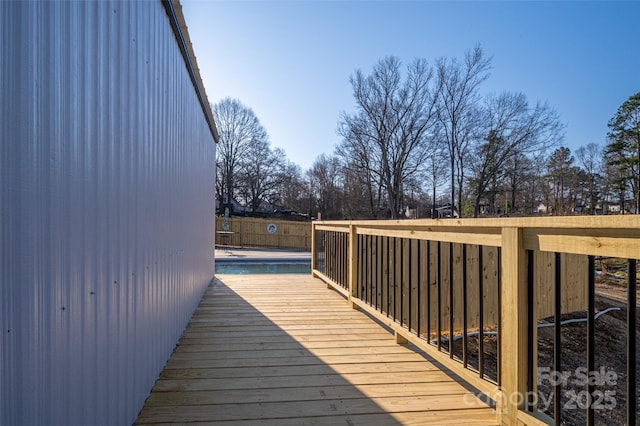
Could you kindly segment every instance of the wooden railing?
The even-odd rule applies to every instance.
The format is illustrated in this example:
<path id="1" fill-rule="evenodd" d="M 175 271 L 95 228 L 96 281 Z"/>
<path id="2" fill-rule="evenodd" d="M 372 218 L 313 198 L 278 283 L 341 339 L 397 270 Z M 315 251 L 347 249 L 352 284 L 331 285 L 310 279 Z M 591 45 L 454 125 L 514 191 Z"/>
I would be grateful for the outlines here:
<path id="1" fill-rule="evenodd" d="M 636 260 L 640 258 L 640 216 L 609 216 L 605 217 L 568 217 L 394 221 L 360 221 L 314 222 L 312 226 L 312 273 L 345 295 L 354 308 L 362 309 L 393 330 L 399 343 L 412 342 L 483 393 L 479 396 L 495 402 L 502 424 L 592 424 L 596 421 L 634 425 L 638 412 L 636 288 L 637 280 Z M 616 345 L 606 344 L 601 337 L 616 334 L 615 327 L 621 327 L 622 337 L 615 336 Z M 616 315 L 606 322 L 594 318 L 612 312 Z M 619 283 L 607 283 L 607 278 L 615 278 Z M 618 265 L 615 275 L 611 265 Z"/>

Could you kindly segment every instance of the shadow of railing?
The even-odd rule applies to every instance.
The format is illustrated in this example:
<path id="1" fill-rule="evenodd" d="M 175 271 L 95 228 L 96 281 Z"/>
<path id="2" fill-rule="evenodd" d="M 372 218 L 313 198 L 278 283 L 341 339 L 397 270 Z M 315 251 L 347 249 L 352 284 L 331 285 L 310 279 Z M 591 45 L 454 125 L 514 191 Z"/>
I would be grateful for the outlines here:
<path id="1" fill-rule="evenodd" d="M 291 277 L 254 275 L 234 278 L 265 284 L 251 288 L 252 296 L 249 302 L 219 279 L 209 288 L 140 414 L 137 423 L 233 422 L 239 424 L 377 424 L 396 425 L 436 418 L 445 422 L 470 417 L 480 424 L 496 424 L 495 414 L 469 391 L 418 354 L 394 343 L 388 333 L 365 316 L 345 308 L 342 297 L 332 297 L 322 285 L 303 289 L 288 286 Z M 274 293 L 267 280 L 280 280 L 278 286 L 289 290 Z M 308 300 L 303 308 L 298 306 L 294 296 Z M 306 280 L 317 281 L 305 275 Z"/>

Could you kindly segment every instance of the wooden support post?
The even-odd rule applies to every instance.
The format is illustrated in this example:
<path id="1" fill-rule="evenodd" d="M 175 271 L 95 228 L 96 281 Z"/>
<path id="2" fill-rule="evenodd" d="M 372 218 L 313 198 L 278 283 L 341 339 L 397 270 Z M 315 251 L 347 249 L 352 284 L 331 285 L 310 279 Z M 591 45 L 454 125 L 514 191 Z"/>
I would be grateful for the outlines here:
<path id="1" fill-rule="evenodd" d="M 509 425 L 517 424 L 518 409 L 524 408 L 525 398 L 527 390 L 527 296 L 527 256 L 523 246 L 522 229 L 513 227 L 504 227 L 502 231 L 502 248 L 501 253 L 502 283 L 501 328 L 501 346 L 502 352 L 500 357 L 501 373 L 502 401 L 498 401 L 498 412 L 502 414 L 502 424 Z"/>
<path id="2" fill-rule="evenodd" d="M 357 268 L 358 266 L 357 261 L 358 257 L 357 248 L 357 229 L 354 224 L 349 225 L 348 258 L 348 285 L 349 303 L 352 308 L 357 309 L 358 307 L 353 303 L 352 298 L 357 297 Z"/>
<path id="3" fill-rule="evenodd" d="M 403 345 L 407 345 L 408 343 L 408 339 L 397 331 L 395 331 L 395 339 L 397 344 Z"/>

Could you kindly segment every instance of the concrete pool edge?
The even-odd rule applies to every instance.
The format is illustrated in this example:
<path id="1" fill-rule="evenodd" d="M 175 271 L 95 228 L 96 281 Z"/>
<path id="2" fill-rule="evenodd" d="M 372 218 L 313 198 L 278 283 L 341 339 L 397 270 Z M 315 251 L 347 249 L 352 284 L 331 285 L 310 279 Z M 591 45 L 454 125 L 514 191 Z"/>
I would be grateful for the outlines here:
<path id="1" fill-rule="evenodd" d="M 216 247 L 214 254 L 216 263 L 311 263 L 311 252 L 307 251 L 274 249 L 255 249 L 233 248 L 222 248 Z"/>
<path id="2" fill-rule="evenodd" d="M 294 259 L 270 258 L 242 258 L 224 259 L 216 258 L 214 262 L 222 264 L 239 263 L 253 264 L 272 263 L 289 263 L 293 264 L 304 263 L 310 263 L 311 259 L 298 258 Z"/>

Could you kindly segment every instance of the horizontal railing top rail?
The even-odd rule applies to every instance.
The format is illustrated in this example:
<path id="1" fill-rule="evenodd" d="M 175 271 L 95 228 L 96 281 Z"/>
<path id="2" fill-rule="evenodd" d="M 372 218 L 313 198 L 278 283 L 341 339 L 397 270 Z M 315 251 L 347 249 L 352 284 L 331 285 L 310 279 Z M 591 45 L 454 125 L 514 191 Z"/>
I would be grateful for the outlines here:
<path id="1" fill-rule="evenodd" d="M 351 225 L 366 227 L 400 228 L 404 227 L 411 228 L 418 226 L 449 227 L 455 228 L 464 227 L 496 228 L 513 227 L 569 228 L 624 228 L 637 229 L 640 225 L 640 215 L 595 215 L 593 216 L 560 216 L 526 217 L 484 218 L 425 219 L 389 220 L 352 220 L 318 221 L 312 222 L 316 226 L 347 227 Z"/>
<path id="2" fill-rule="evenodd" d="M 524 249 L 588 255 L 618 257 L 640 257 L 640 215 L 621 215 L 619 216 L 584 216 L 568 217 L 564 216 L 523 218 L 438 219 L 402 220 L 377 221 L 373 220 L 361 221 L 329 221 L 317 222 L 313 224 L 315 230 L 329 230 L 348 233 L 351 227 L 355 227 L 358 234 L 387 236 L 468 244 L 481 244 L 502 247 L 502 231 L 505 227 L 522 229 L 523 247 Z"/>

